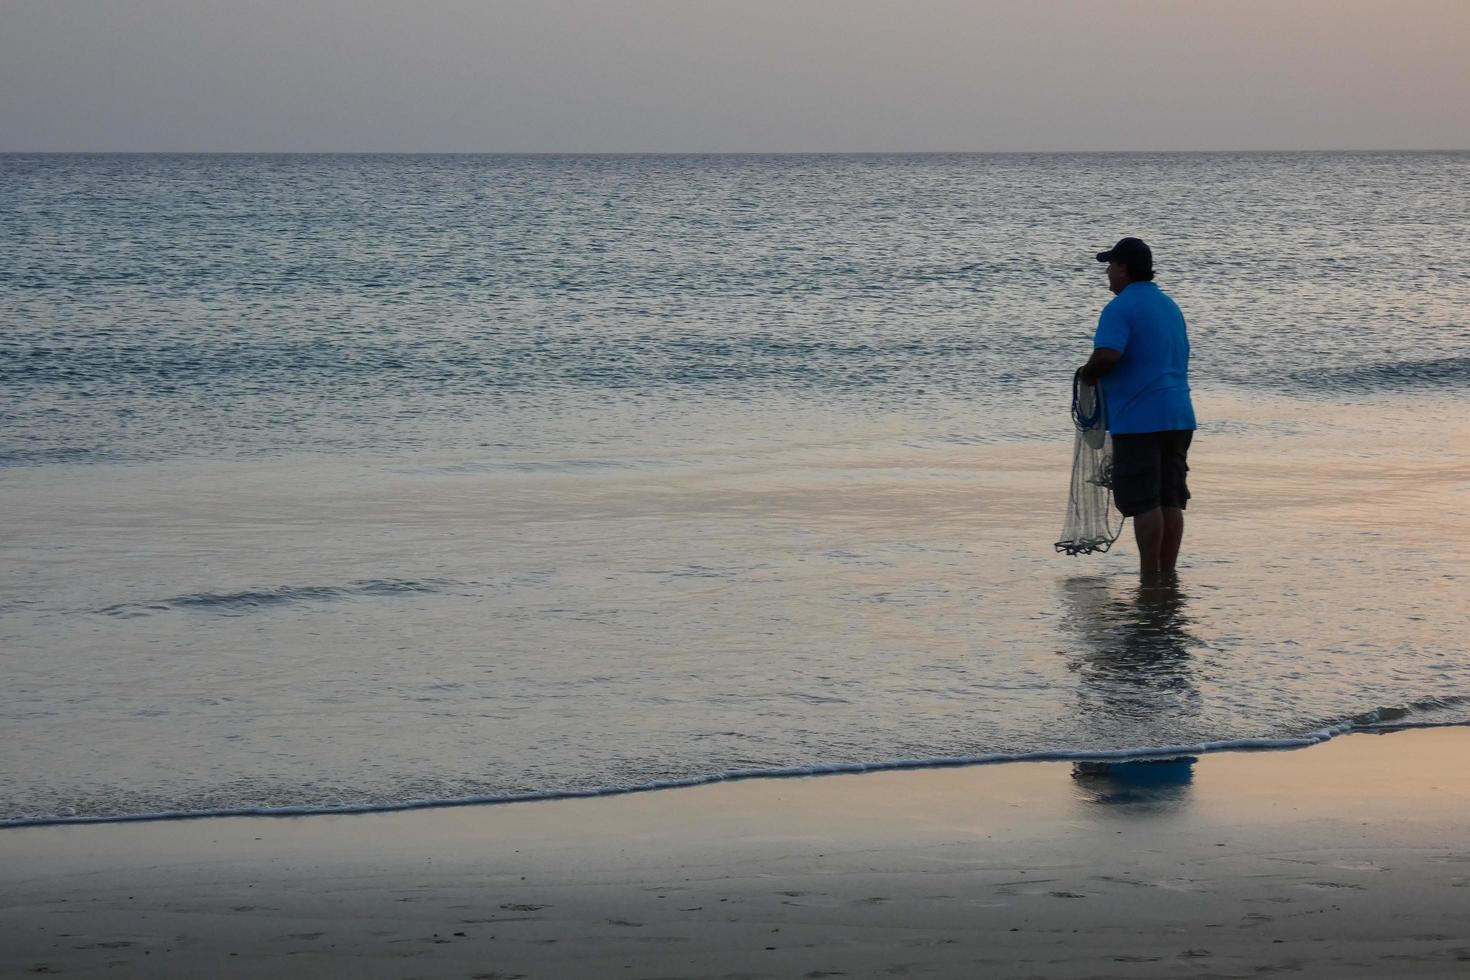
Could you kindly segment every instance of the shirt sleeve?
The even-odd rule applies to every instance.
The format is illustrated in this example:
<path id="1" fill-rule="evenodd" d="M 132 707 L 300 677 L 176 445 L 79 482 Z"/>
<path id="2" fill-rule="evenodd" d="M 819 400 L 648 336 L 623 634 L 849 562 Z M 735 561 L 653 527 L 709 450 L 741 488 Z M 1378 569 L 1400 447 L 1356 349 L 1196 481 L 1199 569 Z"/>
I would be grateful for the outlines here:
<path id="1" fill-rule="evenodd" d="M 1125 353 L 1131 332 L 1128 321 L 1118 302 L 1109 302 L 1102 311 L 1094 337 L 1093 344 L 1094 348 L 1104 347 Z"/>

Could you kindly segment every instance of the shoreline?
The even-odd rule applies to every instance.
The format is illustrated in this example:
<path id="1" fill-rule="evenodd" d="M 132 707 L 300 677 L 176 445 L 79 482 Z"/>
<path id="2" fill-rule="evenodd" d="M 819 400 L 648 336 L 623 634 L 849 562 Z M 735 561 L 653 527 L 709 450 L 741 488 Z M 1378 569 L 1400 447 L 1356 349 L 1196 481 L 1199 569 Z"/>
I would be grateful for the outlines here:
<path id="1" fill-rule="evenodd" d="M 1183 745 L 1110 750 L 1048 750 L 1010 754 L 889 760 L 882 762 L 731 771 L 627 786 L 542 791 L 516 795 L 494 795 L 404 801 L 395 803 L 332 804 L 173 811 L 97 816 L 73 816 L 0 819 L 0 833 L 14 829 L 248 818 L 293 818 L 339 816 L 365 816 L 464 807 L 495 806 L 591 799 L 696 788 L 715 784 L 921 770 L 934 770 L 1044 762 L 1091 763 L 1124 763 L 1166 761 L 1180 757 L 1233 753 L 1299 751 L 1351 734 L 1379 734 L 1445 728 L 1470 728 L 1470 721 L 1426 722 L 1379 721 L 1360 723 L 1348 720 L 1298 736 L 1247 738 Z"/>
<path id="2" fill-rule="evenodd" d="M 1470 779 L 1463 764 L 1470 728 L 1446 727 L 1344 735 L 1300 751 L 1215 752 L 1175 763 L 1026 762 L 713 783 L 663 792 L 303 819 L 247 817 L 13 828 L 0 832 L 5 898 L 0 974 L 63 973 L 125 977 L 382 977 L 1029 976 L 1253 976 L 1280 970 L 1320 977 L 1462 975 L 1470 958 Z"/>

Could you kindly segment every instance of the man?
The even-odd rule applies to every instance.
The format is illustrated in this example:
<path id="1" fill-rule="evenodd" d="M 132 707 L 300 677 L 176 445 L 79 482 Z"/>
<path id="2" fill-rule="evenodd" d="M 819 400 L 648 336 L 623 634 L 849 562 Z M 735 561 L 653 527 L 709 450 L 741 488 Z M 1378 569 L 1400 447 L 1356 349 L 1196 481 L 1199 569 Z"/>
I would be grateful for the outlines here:
<path id="1" fill-rule="evenodd" d="M 1115 296 L 1102 311 L 1094 339 L 1094 352 L 1080 371 L 1084 381 L 1101 381 L 1113 443 L 1113 497 L 1121 513 L 1133 518 L 1142 574 L 1147 578 L 1174 571 L 1184 531 L 1184 510 L 1191 495 L 1187 485 L 1187 456 L 1196 424 L 1188 381 L 1189 343 L 1184 319 L 1176 303 L 1155 284 L 1151 248 L 1140 239 L 1126 236 L 1111 249 L 1097 254 L 1098 261 L 1107 263 L 1108 284 Z"/>

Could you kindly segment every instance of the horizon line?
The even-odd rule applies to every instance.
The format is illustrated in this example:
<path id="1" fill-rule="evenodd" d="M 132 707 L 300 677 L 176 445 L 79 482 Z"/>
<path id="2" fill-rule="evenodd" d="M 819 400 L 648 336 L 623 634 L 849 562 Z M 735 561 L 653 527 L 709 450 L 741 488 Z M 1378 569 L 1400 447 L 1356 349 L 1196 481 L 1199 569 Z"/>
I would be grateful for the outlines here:
<path id="1" fill-rule="evenodd" d="M 260 150 L 152 149 L 0 149 L 0 156 L 78 155 L 277 156 L 375 155 L 380 156 L 765 156 L 906 156 L 1104 155 L 1269 154 L 1350 153 L 1470 153 L 1470 146 L 1459 147 L 1373 147 L 1242 148 L 1154 149 L 1035 149 L 987 150 L 965 149 L 939 150 L 677 150 L 393 150 L 347 149 Z"/>

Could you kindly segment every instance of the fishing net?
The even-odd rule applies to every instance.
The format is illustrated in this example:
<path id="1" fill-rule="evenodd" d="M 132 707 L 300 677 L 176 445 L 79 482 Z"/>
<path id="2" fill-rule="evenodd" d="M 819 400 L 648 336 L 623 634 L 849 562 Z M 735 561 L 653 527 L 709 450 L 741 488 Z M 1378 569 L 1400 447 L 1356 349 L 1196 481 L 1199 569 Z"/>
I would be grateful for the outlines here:
<path id="1" fill-rule="evenodd" d="M 1108 433 L 1105 401 L 1100 386 L 1083 381 L 1080 374 L 1074 376 L 1071 414 L 1076 429 L 1070 490 L 1066 514 L 1060 538 L 1055 545 L 1057 551 L 1072 555 L 1107 552 L 1122 530 L 1124 519 L 1119 513 L 1115 529 L 1112 495 L 1112 441 Z"/>

